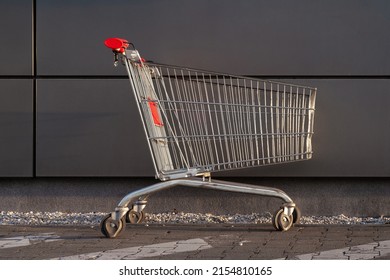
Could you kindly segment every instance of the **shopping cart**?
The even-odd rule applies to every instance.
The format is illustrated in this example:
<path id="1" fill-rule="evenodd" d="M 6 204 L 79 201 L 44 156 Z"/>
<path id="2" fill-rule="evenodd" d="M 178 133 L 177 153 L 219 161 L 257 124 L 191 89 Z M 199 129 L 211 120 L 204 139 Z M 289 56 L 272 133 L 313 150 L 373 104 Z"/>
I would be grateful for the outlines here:
<path id="1" fill-rule="evenodd" d="M 177 186 L 185 186 L 269 196 L 282 199 L 284 202 L 271 219 L 276 230 L 285 231 L 300 220 L 300 211 L 289 196 L 281 190 L 267 187 L 211 180 L 211 173 L 221 171 L 305 160 L 312 158 L 312 141 L 316 90 L 313 88 L 207 71 L 148 62 L 143 59 L 133 45 L 124 39 L 110 38 L 105 41 L 105 45 L 114 51 L 115 65 L 120 61 L 125 65 L 136 101 L 153 161 L 156 176 L 161 182 L 129 193 L 119 203 L 114 212 L 104 217 L 101 223 L 101 231 L 107 237 L 114 238 L 124 230 L 126 223 L 140 223 L 144 217 L 144 210 L 149 194 Z"/>

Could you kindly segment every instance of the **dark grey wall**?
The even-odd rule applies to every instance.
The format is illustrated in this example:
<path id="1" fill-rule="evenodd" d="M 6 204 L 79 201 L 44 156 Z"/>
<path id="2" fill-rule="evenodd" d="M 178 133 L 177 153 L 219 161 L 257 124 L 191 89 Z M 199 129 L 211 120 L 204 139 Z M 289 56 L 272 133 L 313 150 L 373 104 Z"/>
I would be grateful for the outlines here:
<path id="1" fill-rule="evenodd" d="M 315 0 L 278 0 L 274 1 L 258 0 L 246 0 L 242 1 L 230 0 L 165 1 L 155 0 L 144 1 L 96 0 L 83 1 L 37 0 L 38 8 L 37 26 L 38 70 L 40 74 L 51 75 L 112 75 L 124 73 L 119 69 L 107 67 L 112 60 L 100 43 L 106 38 L 112 36 L 122 37 L 132 41 L 146 58 L 165 63 L 190 66 L 240 74 L 269 75 L 390 75 L 390 66 L 387 51 L 390 47 L 390 2 L 385 0 L 368 1 L 364 0 L 325 1 Z M 60 60 L 59 64 L 53 62 Z"/>
<path id="2" fill-rule="evenodd" d="M 0 3 L 0 49 L 0 76 L 17 75 L 22 75 L 31 76 L 33 73 L 33 48 L 33 15 L 32 11 L 33 5 L 31 0 L 20 0 L 16 1 L 10 0 L 2 0 Z"/>
<path id="3" fill-rule="evenodd" d="M 102 42 L 108 37 L 122 37 L 131 40 L 144 57 L 153 61 L 246 75 L 270 76 L 274 79 L 292 79 L 297 83 L 318 87 L 313 161 L 230 172 L 224 175 L 244 176 L 390 176 L 390 129 L 389 125 L 390 89 L 390 62 L 388 55 L 390 44 L 390 2 L 385 0 L 379 1 L 315 1 L 311 0 L 283 1 L 212 1 L 208 0 L 180 1 L 56 0 L 0 1 L 0 132 L 0 176 L 152 176 L 153 170 L 140 122 L 123 67 L 112 68 L 112 55 Z"/>
<path id="4" fill-rule="evenodd" d="M 29 177 L 33 175 L 33 147 L 34 143 L 33 130 L 33 81 L 32 77 L 33 73 L 33 61 L 32 10 L 32 0 L 26 0 L 15 1 L 9 0 L 5 0 L 0 2 L 0 177 L 6 177 L 10 176 L 21 177 Z"/>
<path id="5" fill-rule="evenodd" d="M 84 79 L 38 79 L 37 87 L 37 176 L 93 176 L 97 175 L 112 176 L 125 176 L 132 175 L 137 176 L 153 175 L 152 165 L 146 142 L 143 136 L 143 131 L 137 107 L 129 93 L 129 82 L 124 79 L 115 79 L 111 80 L 97 79 L 92 80 Z"/>
<path id="6" fill-rule="evenodd" d="M 0 79 L 0 176 L 12 176 L 29 177 L 33 175 L 33 108 L 32 81 L 25 79 Z"/>

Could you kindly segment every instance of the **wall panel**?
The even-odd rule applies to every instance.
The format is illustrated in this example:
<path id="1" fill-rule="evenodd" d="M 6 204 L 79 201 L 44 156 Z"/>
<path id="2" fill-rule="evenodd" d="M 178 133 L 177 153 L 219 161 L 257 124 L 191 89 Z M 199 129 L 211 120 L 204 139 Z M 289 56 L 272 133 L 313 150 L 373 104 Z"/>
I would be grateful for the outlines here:
<path id="1" fill-rule="evenodd" d="M 24 177 L 28 177 L 33 175 L 33 146 L 34 142 L 33 125 L 33 88 L 31 80 L 19 79 L 10 80 L 0 79 L 0 177 L 7 177 L 11 176 Z"/>
<path id="2" fill-rule="evenodd" d="M 112 58 L 102 41 L 108 37 L 123 37 L 133 42 L 145 58 L 160 62 L 240 74 L 267 75 L 390 75 L 390 62 L 388 58 L 388 50 L 390 46 L 390 2 L 385 0 L 370 1 L 356 0 L 340 1 L 336 0 L 324 1 L 302 0 L 295 1 L 283 0 L 274 1 L 256 0 L 238 1 L 234 0 L 216 1 L 205 0 L 189 1 L 130 1 L 108 0 L 82 1 L 37 0 L 38 72 L 42 75 L 122 75 L 120 70 L 110 67 Z"/>
<path id="3" fill-rule="evenodd" d="M 129 90 L 129 84 L 127 80 L 102 80 L 96 79 L 90 80 L 86 79 L 74 80 L 50 80 L 45 79 L 37 81 L 37 176 L 143 176 L 153 174 L 152 162 L 148 151 L 137 109 Z"/>
<path id="4" fill-rule="evenodd" d="M 33 11 L 32 0 L 20 0 L 16 1 L 8 0 L 2 0 L 0 3 L 0 69 L 0 75 L 32 75 L 32 56 L 33 50 L 32 37 L 33 24 L 32 19 Z"/>

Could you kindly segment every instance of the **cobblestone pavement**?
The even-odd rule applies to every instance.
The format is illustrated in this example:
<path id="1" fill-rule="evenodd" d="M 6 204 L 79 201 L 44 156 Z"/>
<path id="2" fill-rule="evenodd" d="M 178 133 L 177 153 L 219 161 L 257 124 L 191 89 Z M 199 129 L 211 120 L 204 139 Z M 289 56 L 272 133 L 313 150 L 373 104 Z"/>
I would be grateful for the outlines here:
<path id="1" fill-rule="evenodd" d="M 128 225 L 125 231 L 117 239 L 108 239 L 103 237 L 98 227 L 78 226 L 0 226 L 0 259 L 154 259 L 177 259 L 181 260 L 204 259 L 376 259 L 390 259 L 390 225 L 355 225 L 351 226 L 341 225 L 298 225 L 286 232 L 275 232 L 271 225 L 183 225 L 141 225 Z"/>

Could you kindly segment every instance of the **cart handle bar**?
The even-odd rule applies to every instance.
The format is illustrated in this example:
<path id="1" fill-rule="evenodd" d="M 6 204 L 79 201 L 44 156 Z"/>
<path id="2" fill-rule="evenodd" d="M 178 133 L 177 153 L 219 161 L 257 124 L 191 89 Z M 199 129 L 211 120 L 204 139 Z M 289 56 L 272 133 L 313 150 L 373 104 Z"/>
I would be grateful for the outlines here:
<path id="1" fill-rule="evenodd" d="M 115 53 L 124 53 L 126 48 L 131 44 L 132 46 L 132 44 L 127 41 L 127 40 L 119 38 L 109 38 L 104 41 L 105 46 L 111 49 Z"/>

